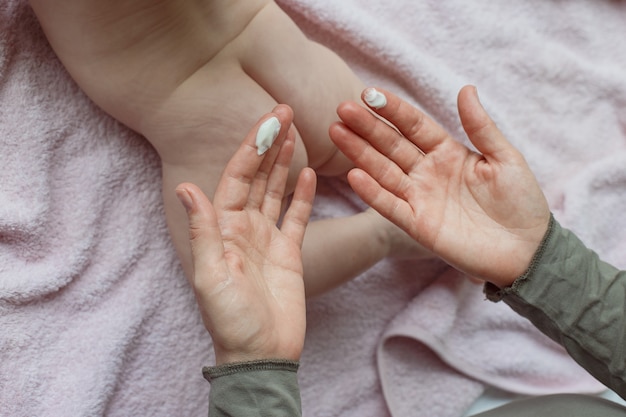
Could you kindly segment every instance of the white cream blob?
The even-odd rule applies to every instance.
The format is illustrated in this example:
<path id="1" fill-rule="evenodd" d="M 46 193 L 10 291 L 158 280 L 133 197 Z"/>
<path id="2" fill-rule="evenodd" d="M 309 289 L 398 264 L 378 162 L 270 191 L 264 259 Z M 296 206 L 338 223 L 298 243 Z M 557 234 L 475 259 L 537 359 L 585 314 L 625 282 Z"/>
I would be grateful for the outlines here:
<path id="1" fill-rule="evenodd" d="M 367 88 L 364 93 L 364 99 L 367 104 L 371 107 L 378 109 L 383 108 L 387 103 L 385 95 L 373 88 Z"/>
<path id="2" fill-rule="evenodd" d="M 262 155 L 271 147 L 278 135 L 281 127 L 281 125 L 279 121 L 276 117 L 272 117 L 264 122 L 259 128 L 257 132 L 256 139 L 257 154 Z"/>

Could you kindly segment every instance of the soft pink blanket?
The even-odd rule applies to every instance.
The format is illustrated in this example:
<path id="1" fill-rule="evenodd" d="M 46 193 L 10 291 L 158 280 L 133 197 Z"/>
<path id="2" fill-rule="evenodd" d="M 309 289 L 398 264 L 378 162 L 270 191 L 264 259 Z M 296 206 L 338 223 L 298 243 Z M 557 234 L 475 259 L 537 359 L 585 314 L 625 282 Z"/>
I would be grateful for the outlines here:
<path id="1" fill-rule="evenodd" d="M 74 84 L 54 56 L 25 0 L 4 0 L 0 8 L 0 416 L 205 416 L 210 385 L 201 378 L 200 367 L 211 363 L 211 344 L 167 236 L 160 194 L 158 158 L 144 140 L 96 109 Z M 390 1 L 356 0 L 282 0 L 278 1 L 308 35 L 338 51 L 368 84 L 383 85 L 419 105 L 464 142 L 456 114 L 455 95 L 463 84 L 477 84 L 483 102 L 512 142 L 524 153 L 545 190 L 556 217 L 608 261 L 626 269 L 626 69 L 626 2 L 602 0 L 496 2 L 485 0 Z M 300 376 L 305 416 L 459 416 L 490 385 L 516 393 L 597 392 L 603 388 L 570 360 L 563 351 L 503 305 L 485 301 L 480 289 L 440 261 L 404 262 L 385 260 L 352 282 L 309 303 L 309 327 Z M 314 217 L 354 214 L 363 204 L 340 181 L 321 182 Z"/>

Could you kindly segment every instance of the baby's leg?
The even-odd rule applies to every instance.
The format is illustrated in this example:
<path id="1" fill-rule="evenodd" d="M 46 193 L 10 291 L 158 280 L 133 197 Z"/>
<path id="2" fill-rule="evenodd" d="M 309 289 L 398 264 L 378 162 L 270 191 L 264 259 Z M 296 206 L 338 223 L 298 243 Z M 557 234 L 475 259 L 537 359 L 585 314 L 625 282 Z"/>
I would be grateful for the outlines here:
<path id="1" fill-rule="evenodd" d="M 358 98 L 363 84 L 339 57 L 320 45 L 309 41 L 288 17 L 275 4 L 270 3 L 250 22 L 242 33 L 183 83 L 160 108 L 145 120 L 143 132 L 158 150 L 163 162 L 163 193 L 170 232 L 186 273 L 189 277 L 191 261 L 186 234 L 186 215 L 172 191 L 180 182 L 191 182 L 200 186 L 207 195 L 211 197 L 224 166 L 250 128 L 260 116 L 270 110 L 278 103 L 286 103 L 294 109 L 297 134 L 296 151 L 292 163 L 291 179 L 288 192 L 301 168 L 308 165 L 323 175 L 346 172 L 353 164 L 339 152 L 328 136 L 328 129 L 332 121 L 337 120 L 336 107 L 341 101 Z M 319 243 L 327 246 L 327 238 Z M 326 279 L 333 280 L 332 273 Z M 322 254 L 320 258 L 329 258 Z"/>
<path id="2" fill-rule="evenodd" d="M 155 117 L 149 132 L 159 152 L 162 162 L 163 196 L 168 225 L 173 242 L 187 276 L 191 276 L 192 268 L 190 248 L 186 229 L 187 219 L 185 211 L 176 197 L 174 191 L 177 185 L 183 182 L 190 182 L 198 185 L 211 199 L 224 167 L 250 129 L 260 117 L 278 104 L 269 94 L 230 60 L 219 58 L 193 76 L 200 80 L 189 80 L 180 87 Z M 302 141 L 297 132 L 296 147 L 289 179 L 288 191 L 292 191 L 298 174 L 307 164 L 306 153 Z M 288 107 L 283 107 L 279 110 L 284 113 L 292 113 Z"/>
<path id="3" fill-rule="evenodd" d="M 329 139 L 328 130 L 332 122 L 338 120 L 336 109 L 339 103 L 348 100 L 359 100 L 364 84 L 339 56 L 327 48 L 308 39 L 288 16 L 275 3 L 271 2 L 259 12 L 247 26 L 245 30 L 231 46 L 236 52 L 243 70 L 279 102 L 288 104 L 294 109 L 294 123 L 301 135 L 306 149 L 310 166 L 320 175 L 332 176 L 344 173 L 354 165 L 343 155 Z"/>

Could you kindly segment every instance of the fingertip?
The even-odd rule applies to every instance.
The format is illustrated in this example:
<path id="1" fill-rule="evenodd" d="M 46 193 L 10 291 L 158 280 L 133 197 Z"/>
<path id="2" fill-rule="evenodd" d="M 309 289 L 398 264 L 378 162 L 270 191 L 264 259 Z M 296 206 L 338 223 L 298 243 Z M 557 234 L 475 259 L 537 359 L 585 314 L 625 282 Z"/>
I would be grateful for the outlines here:
<path id="1" fill-rule="evenodd" d="M 343 120 L 350 119 L 353 115 L 357 114 L 361 111 L 365 110 L 362 105 L 354 101 L 344 101 L 338 105 L 337 110 L 337 114 L 339 118 Z"/>
<path id="2" fill-rule="evenodd" d="M 477 105 L 484 110 L 484 108 L 480 100 L 478 93 L 477 87 L 473 85 L 464 85 L 459 92 L 457 101 L 460 111 L 461 107 L 466 107 L 470 105 Z"/>
<path id="3" fill-rule="evenodd" d="M 345 135 L 346 130 L 348 129 L 343 122 L 339 121 L 335 121 L 329 126 L 328 133 L 331 141 L 337 145 L 337 142 L 341 142 Z"/>
<path id="4" fill-rule="evenodd" d="M 340 121 L 332 123 L 329 128 L 329 134 L 332 140 L 335 144 L 342 143 L 350 143 L 354 137 L 356 132 L 370 131 L 378 120 L 374 113 L 360 104 L 353 101 L 347 101 L 342 103 L 338 106 L 337 111 Z M 361 134 L 358 136 L 364 136 Z"/>
<path id="5" fill-rule="evenodd" d="M 381 185 L 365 171 L 359 168 L 354 168 L 348 172 L 347 179 L 350 186 L 357 195 L 369 206 L 375 208 L 375 202 L 376 196 L 381 192 Z"/>
<path id="6" fill-rule="evenodd" d="M 460 94 L 471 94 L 475 96 L 476 97 L 478 97 L 477 87 L 475 85 L 471 84 L 466 84 L 468 85 L 463 86 L 460 91 Z"/>
<path id="7" fill-rule="evenodd" d="M 476 86 L 472 85 L 467 85 L 469 86 L 466 86 L 471 92 L 477 101 L 480 103 L 480 99 L 478 94 L 478 90 Z"/>
<path id="8" fill-rule="evenodd" d="M 258 120 L 256 124 L 249 132 L 244 144 L 255 147 L 258 156 L 263 156 L 273 145 L 276 140 L 282 143 L 284 137 L 288 138 L 292 134 L 293 124 L 293 111 L 291 107 L 285 104 L 278 104 L 273 108 L 271 112 L 265 114 Z M 295 137 L 295 130 L 293 134 Z"/>
<path id="9" fill-rule="evenodd" d="M 338 115 L 346 106 L 352 106 L 350 105 L 357 104 L 352 100 L 345 100 L 347 101 L 343 101 L 338 104 L 336 110 Z"/>
<path id="10" fill-rule="evenodd" d="M 311 188 L 313 189 L 313 194 L 315 193 L 315 189 L 317 185 L 317 175 L 315 171 L 310 167 L 304 167 L 301 174 L 302 175 L 307 184 L 311 184 Z"/>
<path id="11" fill-rule="evenodd" d="M 290 125 L 293 121 L 294 113 L 293 109 L 287 104 L 277 104 L 271 112 L 278 117 L 281 122 L 286 125 Z"/>
<path id="12" fill-rule="evenodd" d="M 199 187 L 191 183 L 181 183 L 176 187 L 175 192 L 177 197 L 181 202 L 189 214 L 200 212 L 206 209 L 206 205 L 210 203 L 207 197 Z"/>
<path id="13" fill-rule="evenodd" d="M 511 163 L 519 162 L 520 158 L 523 160 L 521 153 L 512 145 L 482 104 L 478 96 L 477 90 L 474 86 L 470 86 L 463 89 L 459 98 L 459 113 L 463 127 L 469 139 L 479 152 L 486 157 L 488 161 L 496 161 L 502 163 Z"/>
<path id="14" fill-rule="evenodd" d="M 185 208 L 188 213 L 192 211 L 194 206 L 194 202 L 191 194 L 188 188 L 189 184 L 183 183 L 177 186 L 175 190 L 176 195 L 179 200 Z"/>
<path id="15" fill-rule="evenodd" d="M 373 87 L 369 87 L 364 89 L 361 95 L 362 100 L 372 109 L 377 110 L 384 108 L 387 104 L 387 98 L 384 92 L 377 89 Z"/>
<path id="16" fill-rule="evenodd" d="M 302 175 L 306 177 L 307 178 L 311 178 L 311 177 L 316 179 L 317 177 L 317 175 L 314 169 L 310 167 L 304 167 L 302 170 L 300 175 Z"/>
<path id="17" fill-rule="evenodd" d="M 309 167 L 304 167 L 301 171 L 298 178 L 294 195 L 298 198 L 308 202 L 312 203 L 314 199 L 317 183 L 317 174 L 313 169 Z"/>
<path id="18" fill-rule="evenodd" d="M 477 149 L 483 155 L 492 157 L 510 148 L 510 145 L 491 117 L 483 106 L 479 99 L 476 87 L 469 85 L 461 89 L 458 96 L 458 110 L 462 125 L 468 137 Z"/>
<path id="19" fill-rule="evenodd" d="M 348 182 L 353 189 L 358 194 L 362 190 L 363 186 L 367 181 L 370 178 L 369 174 L 360 168 L 352 168 L 347 174 L 347 178 Z"/>

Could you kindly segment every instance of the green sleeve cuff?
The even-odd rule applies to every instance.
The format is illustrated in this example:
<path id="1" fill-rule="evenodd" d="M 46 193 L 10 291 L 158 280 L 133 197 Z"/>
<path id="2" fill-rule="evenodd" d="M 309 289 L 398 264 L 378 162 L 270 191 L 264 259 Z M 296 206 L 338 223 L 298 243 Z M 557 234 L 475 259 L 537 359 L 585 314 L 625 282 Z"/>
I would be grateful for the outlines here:
<path id="1" fill-rule="evenodd" d="M 232 375 L 237 373 L 259 371 L 287 371 L 297 373 L 299 366 L 299 362 L 290 360 L 278 359 L 267 359 L 265 360 L 261 360 L 231 363 L 210 367 L 204 367 L 202 371 L 205 379 L 210 382 L 215 379 L 224 376 Z"/>
<path id="2" fill-rule="evenodd" d="M 510 286 L 500 289 L 493 285 L 485 285 L 485 293 L 492 302 L 502 300 L 515 311 L 532 322 L 539 330 L 564 347 L 572 357 L 596 378 L 626 399 L 626 317 L 623 310 L 626 305 L 626 273 L 600 259 L 597 253 L 590 249 L 573 233 L 551 218 L 549 228 L 527 271 Z"/>
<path id="3" fill-rule="evenodd" d="M 298 362 L 286 360 L 261 360 L 256 361 L 236 363 L 204 368 L 203 373 L 206 379 L 211 382 L 211 388 L 209 396 L 209 417 L 236 417 L 253 416 L 296 417 L 301 416 L 301 401 L 297 378 Z"/>

